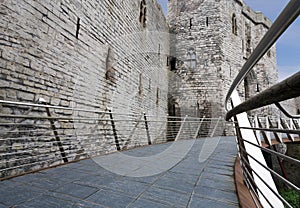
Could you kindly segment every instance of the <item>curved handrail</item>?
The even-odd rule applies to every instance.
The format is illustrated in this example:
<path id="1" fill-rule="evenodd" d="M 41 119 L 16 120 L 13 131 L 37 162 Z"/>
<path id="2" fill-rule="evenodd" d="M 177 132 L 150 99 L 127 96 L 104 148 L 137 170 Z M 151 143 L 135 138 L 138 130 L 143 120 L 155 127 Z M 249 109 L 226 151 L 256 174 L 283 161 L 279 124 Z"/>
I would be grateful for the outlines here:
<path id="1" fill-rule="evenodd" d="M 251 110 L 268 105 L 279 102 L 299 96 L 300 96 L 300 71 L 292 76 L 275 85 L 256 95 L 250 98 L 226 113 L 226 120 L 229 120 L 231 117 L 243 112 Z"/>
<path id="2" fill-rule="evenodd" d="M 274 127 L 271 121 L 268 118 L 264 127 L 259 120 L 254 120 L 255 127 L 252 127 L 245 112 L 259 108 L 267 105 L 274 104 L 286 115 L 293 118 L 298 118 L 298 116 L 291 116 L 279 103 L 279 102 L 300 96 L 300 72 L 271 87 L 241 103 L 240 99 L 236 90 L 237 87 L 248 74 L 255 65 L 289 26 L 300 14 L 300 0 L 291 0 L 288 4 L 255 49 L 233 82 L 226 96 L 225 107 L 227 112 L 226 117 L 226 121 L 234 117 L 239 153 L 241 159 L 241 163 L 244 173 L 245 182 L 252 193 L 257 193 L 257 197 L 262 207 L 292 207 L 279 193 L 272 176 L 279 176 L 276 172 L 267 166 L 265 159 L 262 153 L 265 147 L 260 147 L 261 143 L 261 135 L 266 142 L 270 140 L 270 133 L 272 132 L 277 140 L 282 142 L 281 134 L 285 133 L 290 140 L 294 141 L 294 134 L 299 134 L 299 129 L 295 130 L 291 123 L 291 127 L 282 123 L 281 118 L 278 122 L 278 127 Z M 277 157 L 284 178 L 280 175 L 279 179 L 287 184 L 300 194 L 299 187 L 292 185 L 285 177 L 285 172 L 283 164 L 277 154 L 271 153 Z M 228 110 L 228 103 L 231 98 L 233 108 Z M 295 159 L 293 162 L 300 164 L 300 161 Z M 249 174 L 250 172 L 255 174 Z M 296 124 L 295 121 L 291 120 Z"/>
<path id="3" fill-rule="evenodd" d="M 300 115 L 292 115 L 287 111 L 286 110 L 281 104 L 277 102 L 278 103 L 274 103 L 278 109 L 280 109 L 281 112 L 289 118 L 296 119 L 300 118 Z"/>
<path id="4" fill-rule="evenodd" d="M 285 8 L 265 35 L 255 49 L 247 61 L 243 66 L 241 70 L 233 82 L 226 96 L 225 105 L 226 111 L 228 111 L 227 104 L 230 98 L 232 93 L 247 75 L 250 71 L 255 65 L 272 46 L 276 41 L 295 19 L 299 16 L 300 12 L 300 0 L 291 0 Z"/>

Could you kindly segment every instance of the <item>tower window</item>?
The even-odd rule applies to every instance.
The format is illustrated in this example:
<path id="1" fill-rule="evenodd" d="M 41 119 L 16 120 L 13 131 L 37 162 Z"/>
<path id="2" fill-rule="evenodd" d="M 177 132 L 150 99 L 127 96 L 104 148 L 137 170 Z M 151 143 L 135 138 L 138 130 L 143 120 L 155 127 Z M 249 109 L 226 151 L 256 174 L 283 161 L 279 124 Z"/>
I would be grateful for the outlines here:
<path id="1" fill-rule="evenodd" d="M 160 55 L 161 51 L 161 45 L 159 43 L 158 50 L 158 55 Z"/>
<path id="2" fill-rule="evenodd" d="M 235 14 L 233 14 L 232 17 L 232 33 L 235 35 L 237 35 L 237 19 Z"/>
<path id="3" fill-rule="evenodd" d="M 160 104 L 159 103 L 159 88 L 157 86 L 156 93 L 156 105 Z"/>
<path id="4" fill-rule="evenodd" d="M 186 59 L 186 64 L 187 68 L 191 69 L 195 69 L 196 67 L 196 62 L 197 64 L 196 57 L 196 53 L 194 49 L 192 48 L 187 52 Z"/>
<path id="5" fill-rule="evenodd" d="M 192 26 L 192 20 L 194 19 L 190 18 L 190 22 L 189 29 L 192 29 L 193 24 Z"/>
<path id="6" fill-rule="evenodd" d="M 77 20 L 76 31 L 76 36 L 75 34 L 77 40 L 79 38 L 80 24 L 80 19 L 78 16 Z"/>
<path id="7" fill-rule="evenodd" d="M 177 62 L 176 57 L 171 57 L 170 60 L 170 69 L 171 71 L 175 71 L 176 69 L 176 60 Z"/>
<path id="8" fill-rule="evenodd" d="M 146 5 L 146 1 L 144 0 L 142 0 L 140 6 L 140 17 L 139 19 L 144 29 L 146 26 L 146 14 L 147 10 Z"/>
<path id="9" fill-rule="evenodd" d="M 251 38 L 247 39 L 246 46 L 246 52 L 248 58 L 252 52 L 251 47 L 251 39 L 249 39 Z"/>
<path id="10" fill-rule="evenodd" d="M 252 37 L 251 32 L 251 28 L 250 24 L 246 23 L 245 26 L 246 30 L 245 28 L 245 48 L 246 52 L 245 50 L 246 53 L 245 54 L 247 58 L 249 57 L 252 51 L 251 48 L 251 44 L 252 46 L 251 41 Z"/>
<path id="11" fill-rule="evenodd" d="M 139 77 L 139 95 L 142 95 L 142 75 L 140 72 Z"/>
<path id="12" fill-rule="evenodd" d="M 244 84 L 245 96 L 245 100 L 249 99 L 250 95 L 250 89 L 249 84 L 247 76 L 244 80 Z"/>

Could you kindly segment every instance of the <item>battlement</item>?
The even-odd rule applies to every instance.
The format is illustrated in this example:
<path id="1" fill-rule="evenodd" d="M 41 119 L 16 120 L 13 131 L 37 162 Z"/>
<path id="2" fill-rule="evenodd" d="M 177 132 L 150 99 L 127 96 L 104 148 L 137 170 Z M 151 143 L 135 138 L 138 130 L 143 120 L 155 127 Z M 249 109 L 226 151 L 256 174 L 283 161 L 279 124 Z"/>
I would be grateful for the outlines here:
<path id="1" fill-rule="evenodd" d="M 243 15 L 244 15 L 248 18 L 255 24 L 261 24 L 268 28 L 270 28 L 272 24 L 272 21 L 266 17 L 263 13 L 259 11 L 255 11 L 250 8 L 249 6 L 244 3 L 243 2 L 243 7 L 242 11 Z"/>

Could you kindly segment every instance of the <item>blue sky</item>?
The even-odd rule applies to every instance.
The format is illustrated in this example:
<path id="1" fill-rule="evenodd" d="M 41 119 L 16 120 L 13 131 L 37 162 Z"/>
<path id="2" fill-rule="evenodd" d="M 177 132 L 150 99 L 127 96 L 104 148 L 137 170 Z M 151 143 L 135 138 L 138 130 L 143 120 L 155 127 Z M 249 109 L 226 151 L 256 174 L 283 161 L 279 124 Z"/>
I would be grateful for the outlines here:
<path id="1" fill-rule="evenodd" d="M 277 47 L 277 60 L 279 75 L 279 81 L 295 73 L 300 70 L 300 16 L 290 27 L 276 43 Z M 243 0 L 249 6 L 255 11 L 259 11 L 263 12 L 265 16 L 267 16 L 273 23 L 277 17 L 290 0 Z M 157 0 L 161 5 L 166 15 L 167 13 L 167 6 L 168 0 Z"/>

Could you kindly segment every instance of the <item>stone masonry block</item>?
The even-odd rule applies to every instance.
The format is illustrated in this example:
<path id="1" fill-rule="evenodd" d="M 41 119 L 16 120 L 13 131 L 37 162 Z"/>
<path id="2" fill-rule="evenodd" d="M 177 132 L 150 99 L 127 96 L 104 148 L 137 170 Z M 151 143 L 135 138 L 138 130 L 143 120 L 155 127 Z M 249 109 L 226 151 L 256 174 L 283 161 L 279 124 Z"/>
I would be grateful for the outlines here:
<path id="1" fill-rule="evenodd" d="M 34 99 L 35 95 L 32 93 L 20 91 L 18 91 L 17 94 L 17 98 L 21 100 L 30 101 L 34 101 Z"/>
<path id="2" fill-rule="evenodd" d="M 53 105 L 58 106 L 59 104 L 61 99 L 60 98 L 52 97 L 50 101 L 50 104 Z"/>

